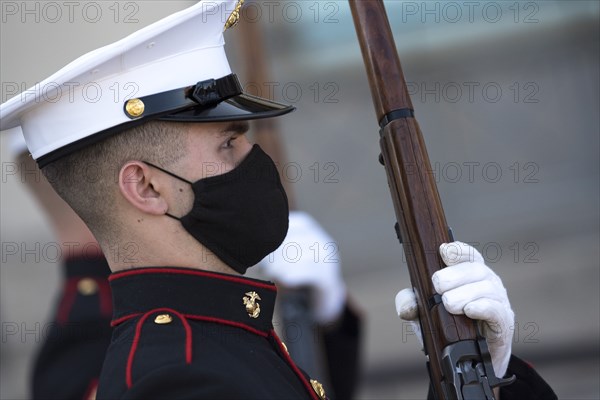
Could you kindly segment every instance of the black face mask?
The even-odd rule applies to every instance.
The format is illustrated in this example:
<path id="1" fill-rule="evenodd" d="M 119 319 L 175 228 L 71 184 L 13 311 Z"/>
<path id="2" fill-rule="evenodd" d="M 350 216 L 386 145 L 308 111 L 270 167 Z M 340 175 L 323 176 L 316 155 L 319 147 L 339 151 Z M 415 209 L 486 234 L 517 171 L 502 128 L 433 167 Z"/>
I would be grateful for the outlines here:
<path id="1" fill-rule="evenodd" d="M 192 186 L 195 198 L 192 210 L 183 217 L 178 218 L 168 213 L 166 215 L 178 220 L 190 234 L 228 265 L 241 274 L 280 246 L 287 234 L 289 210 L 287 197 L 280 180 L 278 172 L 272 160 L 258 145 L 254 145 L 249 154 L 235 169 L 221 175 L 205 178 L 193 183 L 149 162 L 146 163 Z"/>

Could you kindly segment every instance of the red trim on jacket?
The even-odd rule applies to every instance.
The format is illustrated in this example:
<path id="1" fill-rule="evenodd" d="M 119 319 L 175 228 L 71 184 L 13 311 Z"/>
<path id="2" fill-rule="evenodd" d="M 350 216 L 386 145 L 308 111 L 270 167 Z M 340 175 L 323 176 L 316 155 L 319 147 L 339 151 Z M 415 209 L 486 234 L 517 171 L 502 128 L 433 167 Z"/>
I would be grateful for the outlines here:
<path id="1" fill-rule="evenodd" d="M 136 317 L 140 315 L 142 315 L 142 313 L 136 313 L 128 315 L 127 315 L 117 319 L 111 321 L 110 326 L 113 327 L 114 327 L 128 320 Z"/>
<path id="2" fill-rule="evenodd" d="M 110 318 L 112 314 L 112 296 L 110 287 L 108 281 L 104 278 L 89 276 L 75 276 L 67 279 L 63 288 L 63 296 L 58 307 L 56 319 L 59 324 L 63 325 L 69 322 L 71 311 L 76 301 L 79 292 L 77 286 L 80 281 L 84 279 L 91 279 L 98 285 L 98 292 L 99 310 L 101 317 Z"/>
<path id="3" fill-rule="evenodd" d="M 264 332 L 245 324 L 213 317 L 209 317 L 191 314 L 185 314 L 185 317 L 194 320 L 209 322 L 235 327 L 243 329 L 260 336 L 264 337 L 268 337 L 268 333 Z"/>
<path id="4" fill-rule="evenodd" d="M 132 384 L 132 368 L 135 355 L 140 339 L 142 327 L 147 318 L 151 315 L 158 312 L 168 312 L 174 314 L 181 320 L 185 330 L 185 354 L 186 364 L 191 364 L 192 358 L 192 332 L 188 322 L 182 314 L 175 310 L 168 308 L 159 308 L 148 311 L 144 314 L 136 324 L 135 333 L 128 357 L 126 368 L 126 375 L 125 379 L 127 388 L 131 390 Z"/>
<path id="5" fill-rule="evenodd" d="M 188 319 L 207 322 L 220 324 L 234 327 L 238 328 L 243 329 L 252 333 L 266 338 L 270 334 L 262 331 L 245 324 L 233 321 L 218 318 L 193 314 L 183 314 L 184 317 Z M 133 314 L 127 315 L 112 321 L 111 322 L 111 327 L 114 327 L 126 321 L 142 315 L 142 313 L 135 313 Z M 157 309 L 152 311 L 159 310 Z"/>
<path id="6" fill-rule="evenodd" d="M 93 378 L 88 385 L 88 386 L 82 399 L 85 400 L 95 400 L 96 398 L 97 391 L 98 385 L 98 378 Z"/>
<path id="7" fill-rule="evenodd" d="M 312 386 L 307 380 L 305 376 L 296 365 L 283 345 L 282 342 L 273 329 L 269 334 L 273 337 L 277 344 L 281 353 L 286 361 L 301 381 L 309 393 L 310 397 L 314 400 L 320 400 Z"/>
<path id="8" fill-rule="evenodd" d="M 57 313 L 56 319 L 59 324 L 63 325 L 69 321 L 69 316 L 77 295 L 77 284 L 80 278 L 76 277 L 74 278 L 70 278 L 65 282 L 62 299 L 58 308 Z"/>

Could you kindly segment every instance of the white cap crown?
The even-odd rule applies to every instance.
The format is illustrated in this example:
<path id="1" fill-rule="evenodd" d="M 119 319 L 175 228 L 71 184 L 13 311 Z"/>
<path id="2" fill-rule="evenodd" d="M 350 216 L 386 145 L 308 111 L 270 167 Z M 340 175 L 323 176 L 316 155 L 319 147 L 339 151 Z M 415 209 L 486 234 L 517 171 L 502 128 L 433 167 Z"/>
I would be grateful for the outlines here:
<path id="1" fill-rule="evenodd" d="M 0 106 L 0 130 L 21 126 L 28 148 L 35 159 L 102 131 L 132 121 L 123 110 L 126 100 L 185 87 L 209 79 L 219 79 L 232 73 L 224 51 L 223 29 L 232 13 L 239 15 L 239 3 L 234 0 L 203 1 L 152 24 L 116 42 L 83 55 L 34 87 L 12 98 Z"/>

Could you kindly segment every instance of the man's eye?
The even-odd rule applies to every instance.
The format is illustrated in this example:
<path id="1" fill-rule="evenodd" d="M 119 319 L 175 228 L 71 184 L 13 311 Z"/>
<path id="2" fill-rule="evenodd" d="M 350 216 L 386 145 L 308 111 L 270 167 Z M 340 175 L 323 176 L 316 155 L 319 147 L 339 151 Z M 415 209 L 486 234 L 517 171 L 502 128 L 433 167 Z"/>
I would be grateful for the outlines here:
<path id="1" fill-rule="evenodd" d="M 227 140 L 224 147 L 227 148 L 233 148 L 232 142 L 236 140 L 238 138 L 236 137 L 231 137 L 231 138 Z"/>

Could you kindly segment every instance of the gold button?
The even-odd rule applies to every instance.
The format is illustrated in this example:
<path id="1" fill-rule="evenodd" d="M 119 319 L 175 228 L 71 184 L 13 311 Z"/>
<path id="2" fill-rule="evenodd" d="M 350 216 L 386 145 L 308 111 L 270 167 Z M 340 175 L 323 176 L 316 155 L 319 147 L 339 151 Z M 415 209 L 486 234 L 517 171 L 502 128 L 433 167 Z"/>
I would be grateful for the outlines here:
<path id="1" fill-rule="evenodd" d="M 289 351 L 285 343 L 283 341 L 281 342 L 282 346 L 288 355 L 289 355 Z"/>
<path id="2" fill-rule="evenodd" d="M 125 106 L 125 110 L 127 114 L 131 117 L 137 117 L 141 116 L 144 112 L 145 108 L 145 106 L 142 100 L 135 98 L 137 99 L 132 99 L 128 100 Z"/>
<path id="3" fill-rule="evenodd" d="M 157 324 L 168 324 L 172 322 L 173 318 L 168 314 L 162 314 L 155 317 L 154 321 Z"/>
<path id="4" fill-rule="evenodd" d="M 311 379 L 310 382 L 313 389 L 318 396 L 321 400 L 325 400 L 326 398 L 326 394 L 322 384 L 317 381 L 318 380 Z"/>
<path id="5" fill-rule="evenodd" d="M 90 278 L 84 278 L 80 280 L 79 280 L 77 284 L 77 289 L 80 294 L 86 296 L 96 294 L 98 291 L 98 285 L 95 280 L 94 280 Z"/>

